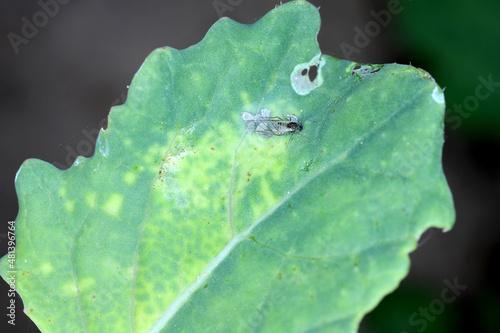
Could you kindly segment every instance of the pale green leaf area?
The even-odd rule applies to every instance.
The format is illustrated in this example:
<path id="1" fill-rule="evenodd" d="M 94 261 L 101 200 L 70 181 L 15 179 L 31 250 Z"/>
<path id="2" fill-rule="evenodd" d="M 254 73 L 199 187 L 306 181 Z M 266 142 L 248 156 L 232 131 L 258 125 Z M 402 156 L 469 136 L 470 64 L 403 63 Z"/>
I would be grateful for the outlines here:
<path id="1" fill-rule="evenodd" d="M 444 103 L 442 91 L 424 70 L 396 64 L 362 65 L 322 55 L 315 39 L 321 23 L 317 9 L 305 1 L 294 1 L 278 7 L 253 25 L 243 25 L 226 18 L 217 21 L 200 43 L 184 50 L 158 48 L 147 58 L 131 84 L 126 104 L 112 108 L 107 129 L 100 132 L 93 158 L 80 158 L 65 172 L 35 158 L 24 162 L 16 178 L 20 209 L 16 222 L 16 287 L 23 300 L 26 313 L 43 332 L 354 332 L 363 316 L 377 305 L 383 296 L 395 289 L 410 267 L 408 253 L 414 249 L 421 233 L 431 226 L 450 229 L 454 221 L 453 201 L 441 168 Z M 304 129 L 293 134 L 264 136 L 249 130 L 242 112 L 259 115 L 262 109 L 270 109 L 271 119 L 298 116 Z M 0 266 L 4 279 L 12 269 L 5 256 Z"/>

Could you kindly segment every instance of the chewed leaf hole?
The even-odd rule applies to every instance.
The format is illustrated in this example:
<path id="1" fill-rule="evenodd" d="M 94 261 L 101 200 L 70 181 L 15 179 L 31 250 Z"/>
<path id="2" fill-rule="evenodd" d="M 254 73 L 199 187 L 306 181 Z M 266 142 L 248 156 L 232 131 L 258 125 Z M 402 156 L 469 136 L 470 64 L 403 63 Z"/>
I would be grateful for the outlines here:
<path id="1" fill-rule="evenodd" d="M 297 94 L 302 95 L 306 95 L 313 90 L 322 85 L 323 81 L 321 74 L 321 68 L 324 63 L 321 57 L 321 53 L 313 58 L 310 62 L 296 65 L 291 75 L 291 83 L 294 90 Z"/>
<path id="2" fill-rule="evenodd" d="M 376 65 L 366 64 L 368 65 L 362 64 L 354 63 L 348 68 L 347 73 L 349 73 L 345 76 L 357 76 L 360 81 L 365 77 L 372 75 L 380 70 L 383 66 L 384 65 Z"/>
<path id="3" fill-rule="evenodd" d="M 316 65 L 314 65 L 310 67 L 309 70 L 308 75 L 309 73 L 309 80 L 312 82 L 317 78 L 318 74 L 318 66 Z"/>

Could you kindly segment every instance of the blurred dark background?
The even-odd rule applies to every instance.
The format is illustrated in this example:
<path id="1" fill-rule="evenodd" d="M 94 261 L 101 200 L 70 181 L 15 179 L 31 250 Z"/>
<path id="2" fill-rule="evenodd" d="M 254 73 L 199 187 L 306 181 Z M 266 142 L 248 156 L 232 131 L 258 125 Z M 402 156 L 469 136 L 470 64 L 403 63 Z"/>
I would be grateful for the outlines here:
<path id="1" fill-rule="evenodd" d="M 411 255 L 411 272 L 395 292 L 389 295 L 362 322 L 360 332 L 500 332 L 500 288 L 496 278 L 500 252 L 500 214 L 498 209 L 500 194 L 500 73 L 500 30 L 499 26 L 500 2 L 490 1 L 441 0 L 341 1 L 311 1 L 321 8 L 322 26 L 318 39 L 323 53 L 367 63 L 393 63 L 411 64 L 427 70 L 445 90 L 447 109 L 446 136 L 443 164 L 454 197 L 457 214 L 456 227 L 446 234 L 433 229 L 424 234 L 418 248 Z M 15 173 L 26 158 L 38 158 L 66 168 L 78 154 L 92 156 L 96 129 L 104 125 L 110 106 L 125 102 L 128 85 L 148 54 L 157 47 L 168 46 L 182 49 L 199 42 L 212 24 L 222 15 L 244 23 L 253 23 L 280 2 L 259 0 L 174 1 L 90 0 L 83 2 L 61 0 L 58 7 L 45 7 L 50 15 L 41 14 L 44 6 L 37 1 L 1 0 L 0 5 L 0 217 L 0 257 L 7 253 L 7 222 L 16 218 L 18 208 L 14 184 Z M 39 332 L 22 312 L 21 301 L 17 299 L 16 326 L 6 325 L 7 285 L 2 279 L 0 286 L 0 327 L 2 332 Z M 37 31 L 23 28 L 27 21 L 38 23 Z M 225 11 L 214 6 L 222 3 L 228 6 Z M 450 293 L 453 284 L 463 286 Z M 50 0 L 41 3 L 55 3 Z"/>

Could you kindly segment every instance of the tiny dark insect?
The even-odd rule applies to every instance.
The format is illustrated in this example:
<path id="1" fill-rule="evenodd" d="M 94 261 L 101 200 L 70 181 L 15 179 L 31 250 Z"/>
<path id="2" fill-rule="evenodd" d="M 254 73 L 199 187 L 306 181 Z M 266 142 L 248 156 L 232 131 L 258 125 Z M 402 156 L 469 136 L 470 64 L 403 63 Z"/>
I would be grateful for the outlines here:
<path id="1" fill-rule="evenodd" d="M 274 135 L 279 136 L 289 134 L 293 134 L 299 132 L 303 130 L 303 125 L 299 121 L 297 117 L 292 115 L 287 115 L 285 120 L 279 117 L 272 117 L 266 120 L 261 120 L 259 124 L 256 128 L 254 132 L 260 134 L 265 137 L 270 137 Z"/>

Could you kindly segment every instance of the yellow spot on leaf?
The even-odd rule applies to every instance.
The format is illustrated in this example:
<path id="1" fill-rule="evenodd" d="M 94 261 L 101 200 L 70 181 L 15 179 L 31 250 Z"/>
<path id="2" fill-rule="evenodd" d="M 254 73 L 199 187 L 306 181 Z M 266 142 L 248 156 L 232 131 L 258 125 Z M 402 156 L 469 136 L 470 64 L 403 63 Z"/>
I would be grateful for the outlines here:
<path id="1" fill-rule="evenodd" d="M 117 193 L 113 193 L 104 205 L 103 209 L 108 213 L 111 215 L 118 216 L 120 210 L 122 205 L 123 200 L 123 196 Z"/>
<path id="2" fill-rule="evenodd" d="M 252 103 L 251 99 L 248 93 L 249 92 L 244 91 L 240 91 L 239 96 L 240 94 L 240 98 L 242 101 L 244 106 L 244 110 L 247 110 Z M 252 111 L 254 110 L 249 109 Z"/>
<path id="3" fill-rule="evenodd" d="M 62 286 L 62 290 L 64 294 L 70 297 L 76 297 L 78 293 L 79 288 L 80 293 L 90 288 L 95 285 L 95 280 L 92 278 L 84 278 L 78 281 L 78 289 L 77 288 L 77 286 L 74 281 L 71 281 L 67 283 Z"/>
<path id="4" fill-rule="evenodd" d="M 64 202 L 64 208 L 69 212 L 73 212 L 74 210 L 75 205 L 75 201 L 73 200 L 68 200 Z"/>
<path id="5" fill-rule="evenodd" d="M 137 174 L 132 172 L 126 172 L 124 176 L 124 181 L 128 184 L 130 185 L 134 183 L 137 177 Z"/>
<path id="6" fill-rule="evenodd" d="M 161 146 L 157 144 L 155 144 L 150 147 L 149 147 L 147 152 L 143 155 L 143 158 L 144 164 L 150 167 L 151 171 L 156 172 L 157 172 L 159 166 L 161 162 L 162 157 L 164 156 L 164 152 L 167 150 L 167 146 Z"/>
<path id="7" fill-rule="evenodd" d="M 95 279 L 93 278 L 84 278 L 80 280 L 79 281 L 79 288 L 80 292 L 87 290 L 95 285 Z"/>
<path id="8" fill-rule="evenodd" d="M 62 290 L 65 295 L 72 297 L 76 297 L 77 295 L 77 289 L 75 283 L 72 281 L 70 281 L 70 282 L 63 285 Z"/>
<path id="9" fill-rule="evenodd" d="M 65 197 L 67 195 L 67 191 L 65 187 L 61 187 L 61 189 L 60 187 L 58 193 L 60 197 Z"/>
<path id="10" fill-rule="evenodd" d="M 94 208 L 96 204 L 96 199 L 97 193 L 95 192 L 93 193 L 89 193 L 85 196 L 87 204 L 92 208 Z"/>
<path id="11" fill-rule="evenodd" d="M 43 262 L 40 268 L 41 273 L 45 275 L 46 275 L 50 274 L 53 270 L 53 266 L 48 262 Z"/>

